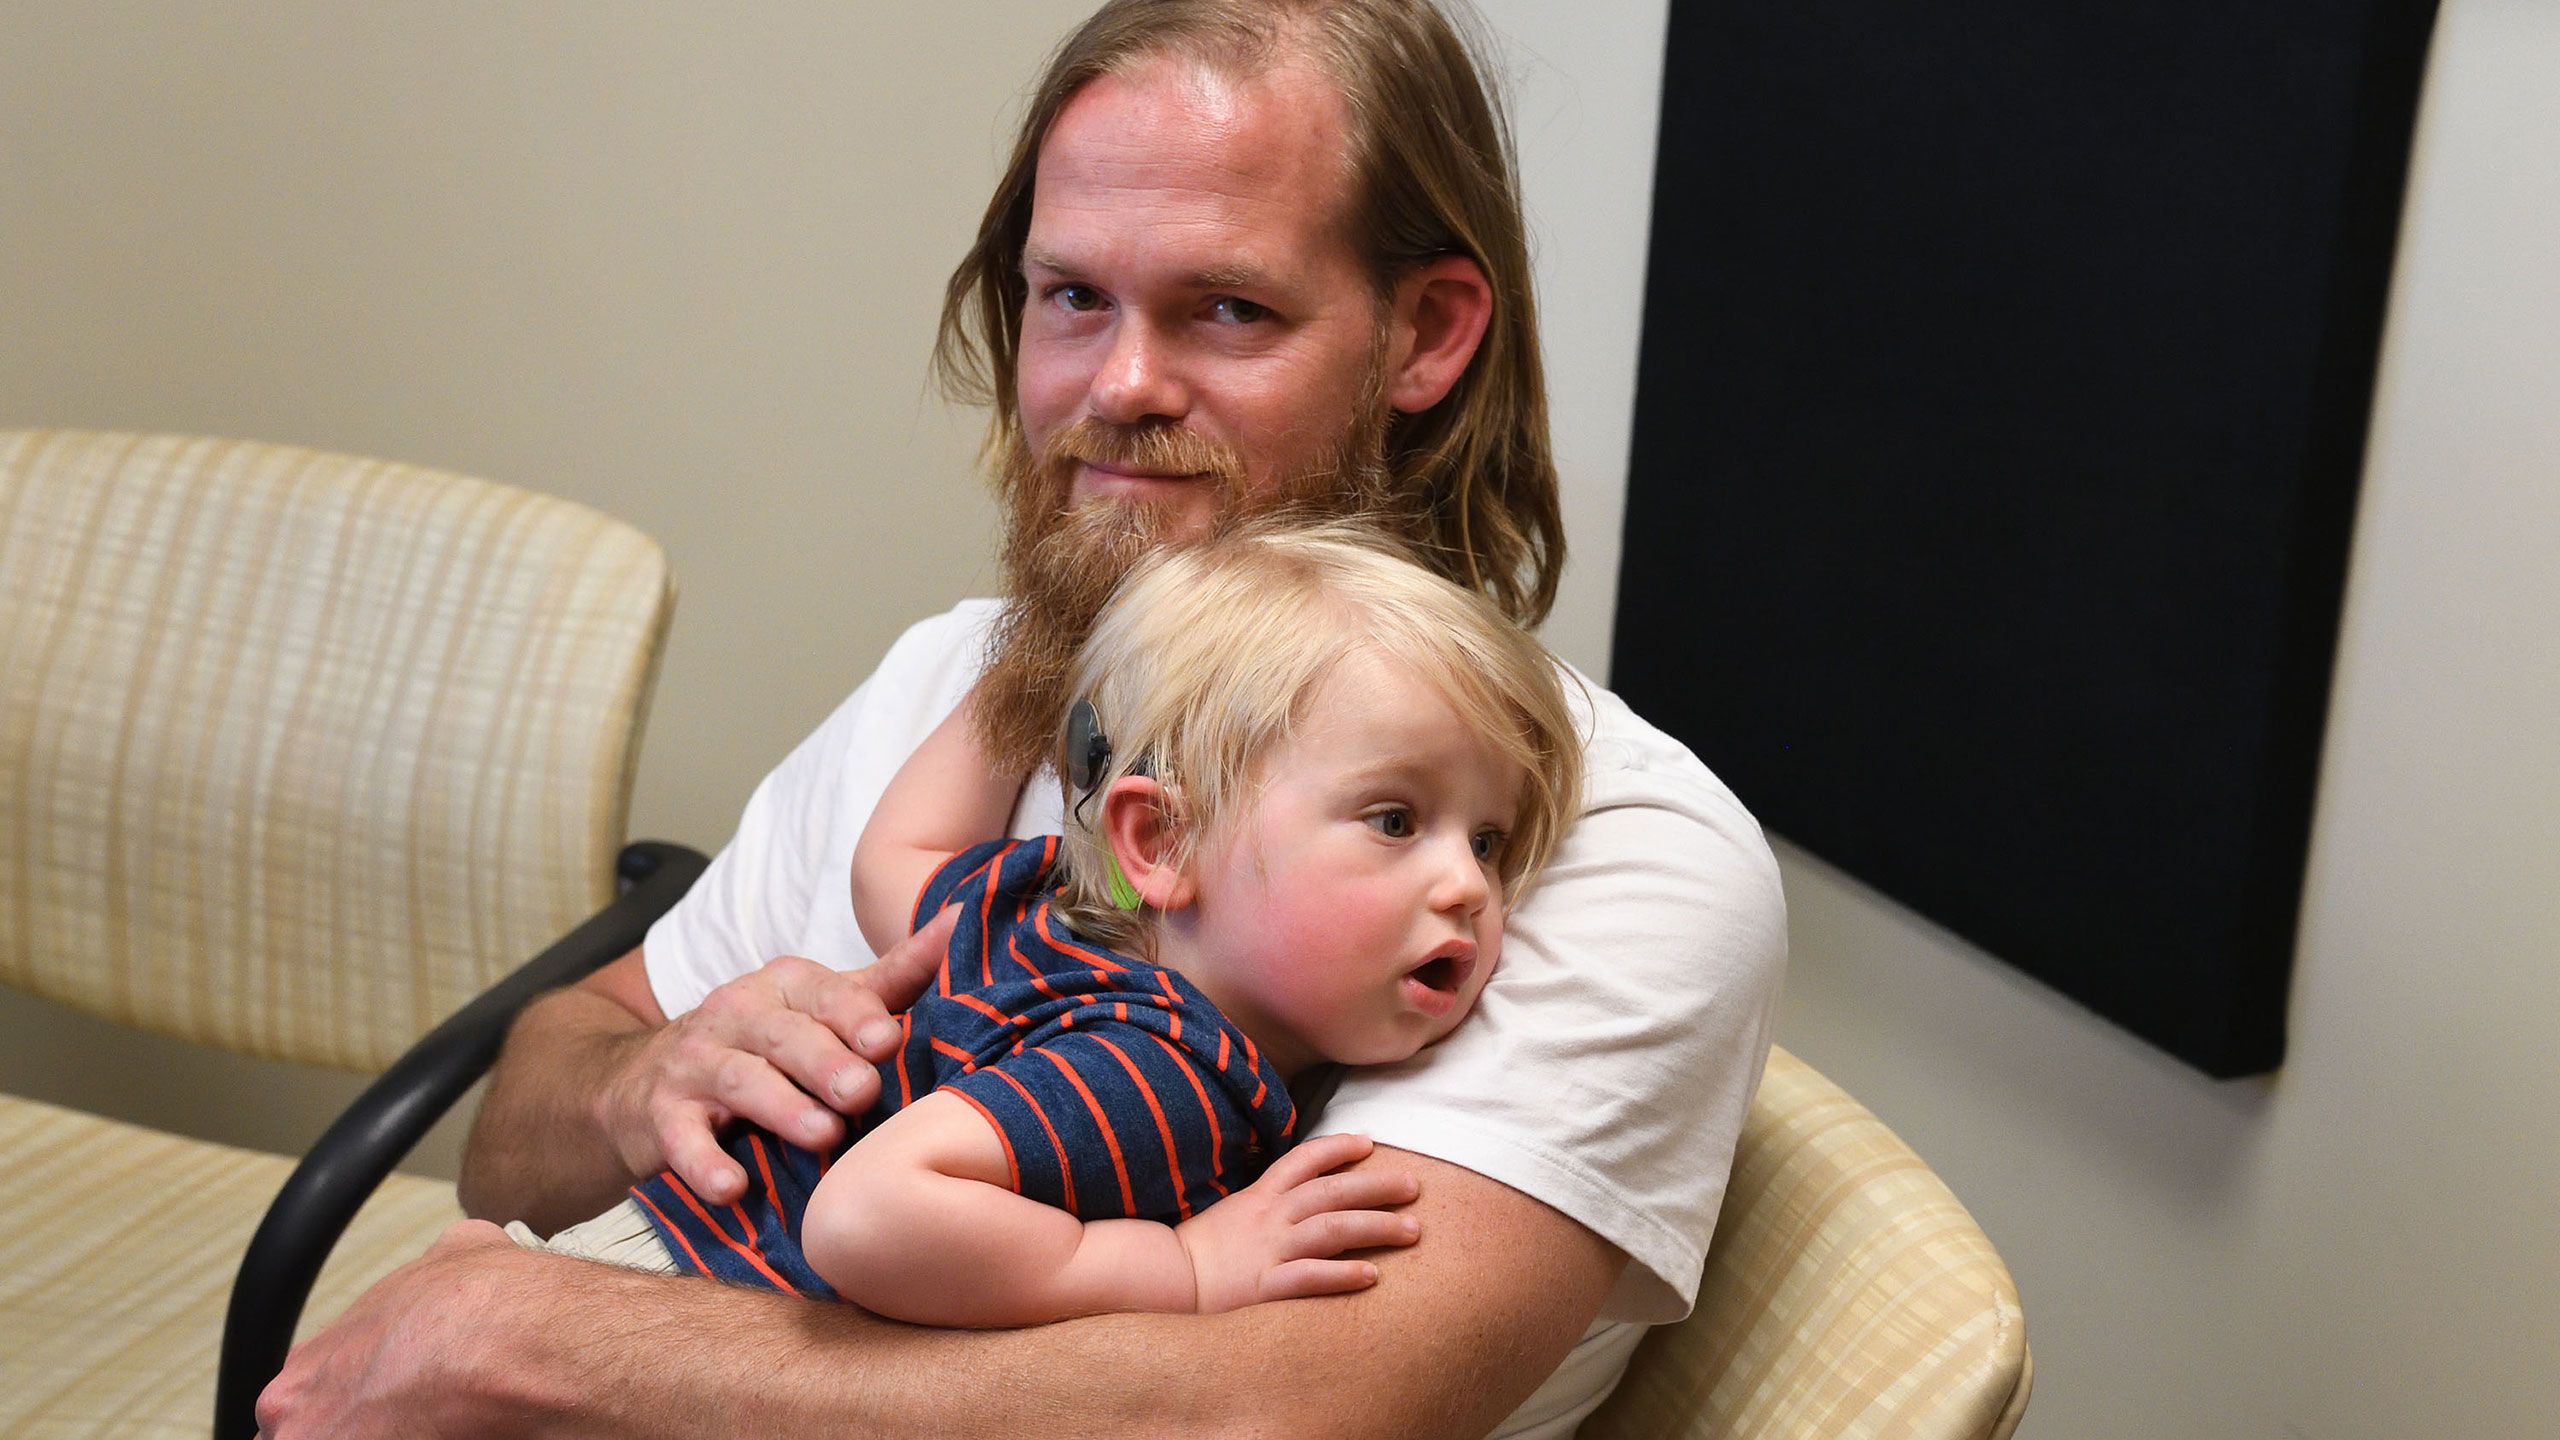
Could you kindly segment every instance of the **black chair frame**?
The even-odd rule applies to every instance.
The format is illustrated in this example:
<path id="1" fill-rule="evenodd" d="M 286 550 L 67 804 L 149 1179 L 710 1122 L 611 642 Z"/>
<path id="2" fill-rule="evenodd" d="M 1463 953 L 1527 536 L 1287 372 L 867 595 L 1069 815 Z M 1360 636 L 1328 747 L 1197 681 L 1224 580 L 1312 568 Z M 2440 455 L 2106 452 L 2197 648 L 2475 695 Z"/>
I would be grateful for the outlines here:
<path id="1" fill-rule="evenodd" d="M 426 1133 L 493 1064 L 514 1018 L 540 994 L 573 982 L 637 947 L 650 924 L 674 905 L 708 864 L 699 852 L 663 841 L 629 844 L 617 858 L 617 897 L 602 910 L 449 1017 L 404 1053 L 329 1126 L 282 1187 L 247 1249 L 232 1290 L 221 1347 L 213 1421 L 214 1440 L 247 1440 L 256 1433 L 255 1402 L 286 1359 L 298 1319 L 327 1257 L 363 1203 Z"/>

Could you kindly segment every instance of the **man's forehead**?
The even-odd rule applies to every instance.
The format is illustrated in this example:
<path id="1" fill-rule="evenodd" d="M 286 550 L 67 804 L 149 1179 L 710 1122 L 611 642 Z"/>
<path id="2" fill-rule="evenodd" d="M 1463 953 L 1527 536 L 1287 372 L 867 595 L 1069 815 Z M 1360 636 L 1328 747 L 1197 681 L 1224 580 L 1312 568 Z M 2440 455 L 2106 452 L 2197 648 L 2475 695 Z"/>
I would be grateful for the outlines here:
<path id="1" fill-rule="evenodd" d="M 1230 136 L 1262 141 L 1245 158 L 1268 160 L 1285 147 L 1270 142 L 1299 138 L 1337 143 L 1344 132 L 1345 104 L 1336 84 L 1308 61 L 1284 57 L 1247 71 L 1218 65 L 1176 53 L 1137 56 L 1086 81 L 1065 103 L 1051 125 L 1050 137 L 1107 112 L 1111 132 L 1132 145 L 1143 144 L 1159 154 L 1201 153 Z"/>
<path id="2" fill-rule="evenodd" d="M 1330 84 L 1302 67 L 1288 66 L 1241 78 L 1178 57 L 1158 57 L 1092 80 L 1065 104 L 1041 146 L 1034 178 L 1034 215 L 1026 262 L 1071 269 L 1105 226 L 1077 226 L 1072 221 L 1143 209 L 1157 225 L 1199 225 L 1229 246 L 1236 236 L 1266 235 L 1279 244 L 1327 231 L 1338 218 L 1347 188 L 1342 101 Z M 1200 279 L 1239 281 L 1272 270 L 1279 256 L 1240 254 L 1228 247 L 1199 257 Z"/>

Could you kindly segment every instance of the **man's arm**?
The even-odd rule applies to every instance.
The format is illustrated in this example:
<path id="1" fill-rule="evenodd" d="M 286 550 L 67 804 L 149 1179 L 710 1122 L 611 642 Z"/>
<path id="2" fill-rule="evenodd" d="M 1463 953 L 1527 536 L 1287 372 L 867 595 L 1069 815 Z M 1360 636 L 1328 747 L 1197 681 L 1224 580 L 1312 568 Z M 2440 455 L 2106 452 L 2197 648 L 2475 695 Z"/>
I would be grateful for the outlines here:
<path id="1" fill-rule="evenodd" d="M 1356 1294 L 1260 1305 L 1212 1316 L 1114 1315 L 1022 1331 L 945 1331 L 886 1324 L 857 1310 L 690 1280 L 641 1275 L 516 1249 L 485 1227 L 453 1232 L 426 1257 L 394 1273 L 295 1354 L 261 1402 L 260 1420 L 271 1440 L 402 1435 L 688 1437 L 705 1433 L 879 1433 L 928 1438 L 1064 1430 L 1121 1436 L 1482 1437 L 1545 1379 L 1587 1327 L 1625 1262 L 1621 1253 L 1548 1206 L 1457 1166 L 1380 1147 L 1363 1166 L 1409 1171 L 1419 1182 L 1420 1243 L 1380 1259 L 1380 1283 Z"/>
<path id="2" fill-rule="evenodd" d="M 895 1054 L 901 1035 L 890 1015 L 909 1006 L 942 961 L 956 913 L 950 911 L 862 970 L 842 973 L 799 957 L 783 957 L 715 989 L 693 1010 L 671 1023 L 660 1012 L 638 949 L 527 1008 L 510 1031 L 464 1151 L 459 1189 L 466 1213 L 480 1219 L 521 1219 L 543 1234 L 592 1216 L 615 1202 L 631 1181 L 671 1166 L 705 1198 L 726 1202 L 743 1192 L 746 1176 L 716 1143 L 720 1126 L 743 1119 L 816 1150 L 842 1139 L 842 1114 L 860 1113 L 878 1097 L 876 1062 Z"/>
<path id="3" fill-rule="evenodd" d="M 953 658 L 973 655 L 987 608 L 967 606 L 911 627 L 868 678 L 755 787 L 732 836 L 678 907 L 651 929 L 667 1004 L 682 1014 L 670 1025 L 639 951 L 528 1008 L 513 1027 L 464 1157 L 464 1201 L 473 1216 L 525 1220 L 544 1231 L 586 1218 L 617 1199 L 624 1184 L 672 1165 L 698 1193 L 737 1194 L 744 1178 L 715 1144 L 711 1116 L 748 1119 L 795 1141 L 811 1135 L 812 1110 L 857 1113 L 878 1094 L 871 1062 L 895 1052 L 897 1027 L 885 1024 L 864 1041 L 863 1027 L 905 1007 L 943 953 L 898 947 L 868 969 L 841 977 L 806 960 L 782 959 L 755 971 L 746 968 L 816 943 L 805 923 L 824 892 L 842 893 L 849 879 L 834 841 L 876 783 L 858 757 L 901 753 L 938 718 Z M 830 1143 L 842 1132 L 822 1114 L 814 1117 Z"/>
<path id="4" fill-rule="evenodd" d="M 635 1178 L 594 1118 L 599 1078 L 625 1069 L 639 1043 L 664 1020 L 646 983 L 641 951 L 636 949 L 580 982 L 537 1000 L 521 1013 L 508 1034 L 462 1154 L 457 1192 L 466 1215 L 491 1220 L 520 1219 L 546 1235 L 610 1207 Z M 628 983 L 637 976 L 636 997 Z"/>

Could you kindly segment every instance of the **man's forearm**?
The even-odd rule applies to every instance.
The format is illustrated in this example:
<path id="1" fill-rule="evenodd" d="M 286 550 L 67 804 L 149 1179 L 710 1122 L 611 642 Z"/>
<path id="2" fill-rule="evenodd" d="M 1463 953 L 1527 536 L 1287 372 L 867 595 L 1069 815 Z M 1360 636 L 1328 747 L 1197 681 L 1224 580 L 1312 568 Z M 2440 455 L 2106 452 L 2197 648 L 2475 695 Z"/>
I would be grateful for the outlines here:
<path id="1" fill-rule="evenodd" d="M 506 1413 L 524 1421 L 523 1433 L 671 1437 L 705 1433 L 876 1433 L 928 1438 L 1055 1430 L 1115 1435 L 1481 1437 L 1549 1373 L 1588 1324 L 1624 1262 L 1619 1253 L 1555 1211 L 1458 1168 L 1382 1150 L 1380 1160 L 1423 1176 L 1423 1244 L 1381 1262 L 1380 1285 L 1356 1295 L 1265 1304 L 1214 1316 L 1110 1315 L 1024 1331 L 943 1331 L 891 1324 L 853 1310 L 688 1280 L 628 1274 L 522 1252 L 490 1257 L 509 1268 L 501 1311 L 462 1321 L 470 1344 L 496 1350 L 461 1365 L 476 1413 Z"/>
<path id="2" fill-rule="evenodd" d="M 627 1009 L 593 990 L 574 987 L 543 997 L 521 1015 L 509 1035 L 464 1150 L 458 1192 L 466 1214 L 499 1222 L 519 1218 L 544 1235 L 592 1216 L 615 1203 L 633 1180 L 596 1120 L 599 1087 L 647 1032 L 647 1025 Z"/>
<path id="3" fill-rule="evenodd" d="M 1379 1373 L 1412 1336 L 1365 1326 L 1351 1347 L 1329 1301 L 1291 1301 L 1215 1316 L 1112 1315 L 1023 1330 L 941 1330 L 880 1320 L 850 1305 L 810 1302 L 705 1281 L 634 1274 L 603 1276 L 603 1288 L 570 1303 L 580 1322 L 549 1328 L 533 1350 L 482 1373 L 504 1397 L 497 1411 L 525 1417 L 524 1434 L 675 1440 L 705 1434 L 881 1434 L 908 1440 L 972 1440 L 990 1434 L 1089 1434 L 1119 1437 L 1377 1437 L 1482 1436 L 1505 1410 L 1475 1417 L 1433 1377 L 1412 1375 L 1408 1403 L 1372 1410 L 1369 1400 L 1393 1387 Z M 526 1256 L 564 1271 L 575 1262 Z M 577 1283 L 595 1283 L 591 1267 L 579 1267 Z"/>

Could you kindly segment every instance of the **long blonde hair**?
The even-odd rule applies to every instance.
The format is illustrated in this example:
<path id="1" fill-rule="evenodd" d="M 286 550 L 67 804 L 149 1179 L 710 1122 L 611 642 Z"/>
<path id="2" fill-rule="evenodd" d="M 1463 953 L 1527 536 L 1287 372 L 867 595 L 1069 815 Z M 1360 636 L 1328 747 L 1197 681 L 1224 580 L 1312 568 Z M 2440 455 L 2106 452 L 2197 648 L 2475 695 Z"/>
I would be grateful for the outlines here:
<path id="1" fill-rule="evenodd" d="M 1437 257 L 1464 256 L 1481 268 L 1494 294 L 1489 325 L 1470 366 L 1439 405 L 1395 420 L 1386 435 L 1391 498 L 1414 519 L 1398 526 L 1432 569 L 1491 598 L 1514 621 L 1535 626 L 1552 608 L 1565 551 L 1527 246 L 1509 125 L 1452 18 L 1428 0 L 1111 0 L 1059 45 L 1030 101 L 1009 160 L 971 248 L 948 280 L 934 367 L 953 398 L 992 406 L 987 451 L 1000 456 L 1022 443 L 1016 399 L 1021 320 L 1027 291 L 1022 272 L 1040 148 L 1062 108 L 1087 82 L 1168 53 L 1241 77 L 1289 60 L 1305 60 L 1337 84 L 1345 105 L 1353 157 L 1348 233 L 1365 258 L 1382 307 L 1399 278 Z"/>
<path id="2" fill-rule="evenodd" d="M 1071 694 L 1093 705 L 1112 750 L 1090 793 L 1142 768 L 1164 787 L 1174 832 L 1168 859 L 1178 866 L 1255 804 L 1265 760 L 1291 732 L 1316 689 L 1345 657 L 1362 651 L 1427 682 L 1471 731 L 1524 772 L 1520 802 L 1500 864 L 1506 891 L 1515 901 L 1538 873 L 1579 807 L 1581 745 L 1556 661 L 1483 597 L 1424 569 L 1373 528 L 1354 522 L 1265 517 L 1204 540 L 1166 544 L 1132 571 L 1105 608 L 1079 658 Z M 1143 954 L 1144 922 L 1108 901 L 1109 852 L 1099 810 L 1069 786 L 1061 911 L 1081 934 Z"/>

